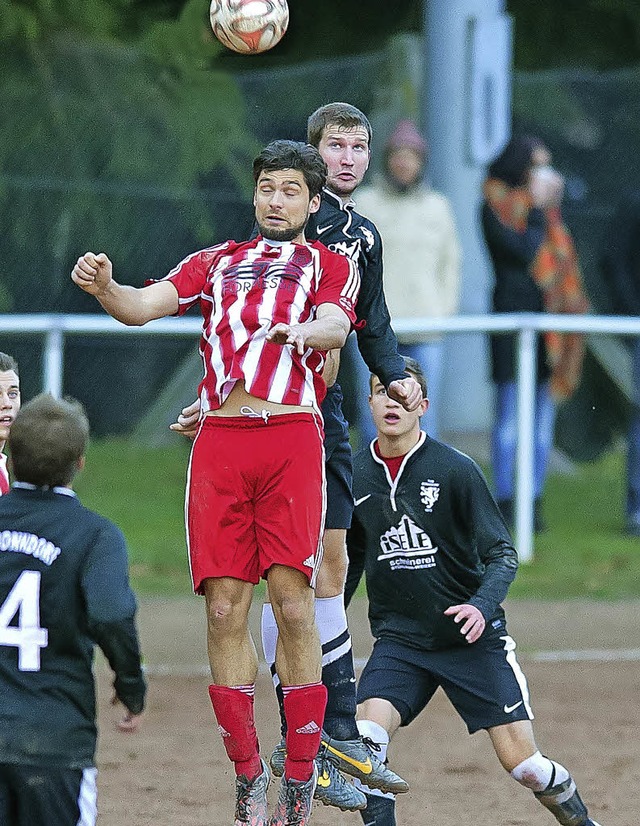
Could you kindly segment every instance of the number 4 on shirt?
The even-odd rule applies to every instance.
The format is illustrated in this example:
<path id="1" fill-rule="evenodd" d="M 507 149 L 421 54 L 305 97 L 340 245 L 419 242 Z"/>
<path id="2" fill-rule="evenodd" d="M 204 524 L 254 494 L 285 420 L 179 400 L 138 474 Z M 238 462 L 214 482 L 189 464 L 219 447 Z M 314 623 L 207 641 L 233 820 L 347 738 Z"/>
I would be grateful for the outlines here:
<path id="1" fill-rule="evenodd" d="M 48 642 L 48 630 L 40 627 L 40 612 L 39 603 L 41 574 L 36 571 L 23 571 L 0 608 L 0 645 L 19 648 L 18 667 L 20 671 L 40 671 L 40 649 L 46 647 Z M 17 625 L 10 625 L 15 615 L 19 615 Z"/>

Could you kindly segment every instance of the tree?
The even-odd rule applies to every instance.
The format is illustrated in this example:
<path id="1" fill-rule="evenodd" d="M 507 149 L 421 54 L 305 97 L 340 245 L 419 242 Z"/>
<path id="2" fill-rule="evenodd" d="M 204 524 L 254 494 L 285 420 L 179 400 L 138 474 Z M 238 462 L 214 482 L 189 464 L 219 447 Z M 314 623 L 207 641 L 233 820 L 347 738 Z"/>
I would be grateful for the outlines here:
<path id="1" fill-rule="evenodd" d="M 4 261 L 4 308 L 65 309 L 70 259 L 79 251 L 95 246 L 112 251 L 138 281 L 140 267 L 149 263 L 149 250 L 165 249 L 173 237 L 177 248 L 195 240 L 210 241 L 213 232 L 212 211 L 199 186 L 202 177 L 219 169 L 234 191 L 250 192 L 250 160 L 257 146 L 245 129 L 243 100 L 230 74 L 209 68 L 222 47 L 212 38 L 202 0 L 187 0 L 176 19 L 148 19 L 148 25 L 126 23 L 127 0 L 37 0 L 5 3 L 0 14 L 0 67 L 3 79 L 0 100 L 3 116 L 0 126 L 0 243 Z M 159 257 L 175 260 L 176 248 Z M 141 35 L 130 35 L 131 28 L 144 30 Z M 34 246 L 38 254 L 34 268 Z"/>

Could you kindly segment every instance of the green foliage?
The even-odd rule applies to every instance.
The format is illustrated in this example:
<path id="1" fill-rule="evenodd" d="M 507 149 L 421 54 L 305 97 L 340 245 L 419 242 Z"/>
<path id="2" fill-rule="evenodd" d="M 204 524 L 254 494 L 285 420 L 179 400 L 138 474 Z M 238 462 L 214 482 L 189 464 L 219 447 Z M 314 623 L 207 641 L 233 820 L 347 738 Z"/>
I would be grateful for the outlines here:
<path id="1" fill-rule="evenodd" d="M 622 454 L 615 453 L 589 465 L 582 465 L 574 476 L 552 476 L 545 497 L 545 515 L 549 530 L 535 538 L 534 562 L 522 565 L 510 592 L 510 598 L 557 599 L 588 597 L 600 599 L 640 598 L 640 540 L 623 535 L 624 468 Z M 189 444 L 176 436 L 176 443 L 166 448 L 150 448 L 119 439 L 95 441 L 90 448 L 86 468 L 77 480 L 77 489 L 83 503 L 111 518 L 122 528 L 129 543 L 132 581 L 138 592 L 149 594 L 187 594 L 190 590 L 183 518 L 184 491 Z"/>
<path id="2" fill-rule="evenodd" d="M 153 249 L 166 235 L 168 220 L 177 235 L 180 227 L 200 242 L 210 242 L 212 231 L 211 210 L 206 207 L 200 187 L 203 178 L 220 171 L 246 195 L 251 191 L 250 162 L 257 145 L 246 131 L 244 105 L 238 87 L 228 74 L 210 69 L 212 61 L 221 48 L 210 32 L 206 10 L 200 0 L 187 0 L 177 20 L 151 20 L 141 36 L 125 40 L 126 0 L 39 0 L 3 3 L 0 21 L 0 69 L 4 81 L 0 90 L 0 203 L 2 243 L 18 251 L 31 247 L 37 238 L 39 247 L 65 264 L 69 249 L 86 249 L 89 245 L 117 251 L 123 261 L 134 255 L 142 240 L 131 231 L 140 218 L 142 194 L 163 199 L 167 205 L 163 219 L 144 229 L 144 242 Z M 7 285 L 15 294 L 20 284 Z"/>
<path id="3" fill-rule="evenodd" d="M 545 69 L 570 66 L 607 68 L 628 65 L 640 61 L 640 6 L 636 0 L 566 0 L 560 3 L 555 0 L 507 0 L 507 10 L 515 18 L 515 64 L 517 69 Z"/>

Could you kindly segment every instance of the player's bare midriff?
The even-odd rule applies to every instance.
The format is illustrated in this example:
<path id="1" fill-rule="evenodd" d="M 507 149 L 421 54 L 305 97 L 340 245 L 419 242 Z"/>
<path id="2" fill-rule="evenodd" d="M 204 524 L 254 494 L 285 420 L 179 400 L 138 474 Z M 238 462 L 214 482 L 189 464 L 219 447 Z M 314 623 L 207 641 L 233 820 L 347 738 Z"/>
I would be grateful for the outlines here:
<path id="1" fill-rule="evenodd" d="M 221 407 L 215 410 L 208 411 L 205 415 L 212 416 L 232 417 L 246 415 L 246 409 L 249 408 L 259 415 L 264 411 L 272 415 L 279 415 L 295 413 L 314 413 L 313 407 L 308 406 L 290 405 L 273 402 L 255 396 L 247 392 L 243 383 L 238 381 Z"/>

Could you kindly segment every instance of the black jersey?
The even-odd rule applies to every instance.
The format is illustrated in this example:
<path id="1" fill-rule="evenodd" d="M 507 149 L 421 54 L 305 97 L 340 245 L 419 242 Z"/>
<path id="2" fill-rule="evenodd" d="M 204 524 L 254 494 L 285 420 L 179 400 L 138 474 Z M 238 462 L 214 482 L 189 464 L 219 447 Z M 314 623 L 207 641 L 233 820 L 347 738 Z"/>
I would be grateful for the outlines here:
<path id="1" fill-rule="evenodd" d="M 392 328 L 383 290 L 382 244 L 379 232 L 373 223 L 355 211 L 352 204 L 344 205 L 339 197 L 327 190 L 323 190 L 320 209 L 311 216 L 304 234 L 311 240 L 318 240 L 330 249 L 347 256 L 357 263 L 361 278 L 360 290 L 356 306 L 358 347 L 369 370 L 376 375 L 386 388 L 395 380 L 406 377 L 404 362 L 398 353 L 397 340 Z"/>
<path id="2" fill-rule="evenodd" d="M 115 674 L 115 694 L 132 713 L 139 713 L 144 705 L 145 686 L 134 619 L 136 608 L 135 597 L 129 585 L 127 549 L 122 533 L 113 523 L 82 506 L 76 496 L 67 488 L 41 489 L 18 484 L 0 502 L 0 763 L 47 765 L 78 769 L 94 766 L 96 742 L 96 717 L 93 665 L 94 642 L 100 646 Z"/>
<path id="3" fill-rule="evenodd" d="M 405 457 L 394 482 L 386 466 L 370 446 L 355 457 L 353 483 L 355 506 L 352 527 L 348 532 L 349 570 L 346 592 L 347 602 L 353 593 L 364 568 L 369 602 L 369 617 L 373 636 L 399 639 L 409 645 L 430 650 L 465 644 L 458 625 L 442 612 L 452 605 L 470 603 L 480 610 L 488 624 L 504 617 L 501 604 L 517 571 L 517 556 L 510 535 L 480 468 L 470 457 L 421 433 L 420 441 Z"/>

